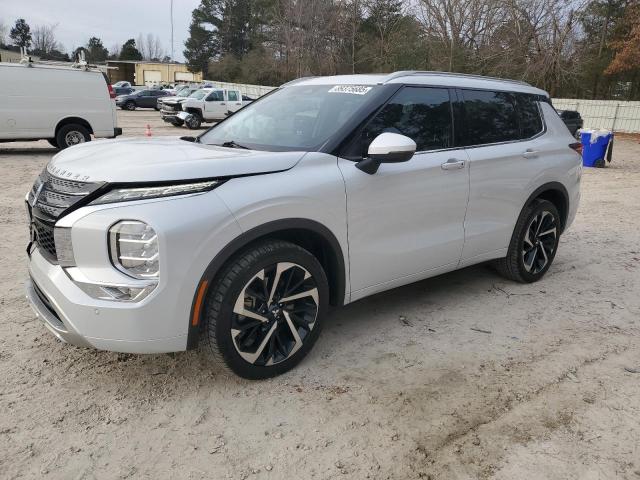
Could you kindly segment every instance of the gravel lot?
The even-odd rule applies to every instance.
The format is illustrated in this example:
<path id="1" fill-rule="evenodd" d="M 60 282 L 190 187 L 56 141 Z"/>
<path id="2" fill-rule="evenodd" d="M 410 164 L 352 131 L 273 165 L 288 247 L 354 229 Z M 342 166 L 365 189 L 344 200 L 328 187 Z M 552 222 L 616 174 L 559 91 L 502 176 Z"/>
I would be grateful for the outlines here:
<path id="1" fill-rule="evenodd" d="M 333 313 L 312 353 L 295 371 L 270 381 L 249 382 L 213 371 L 198 352 L 148 356 L 125 355 L 81 349 L 58 343 L 34 317 L 23 296 L 27 235 L 23 199 L 34 178 L 55 152 L 44 142 L 0 144 L 0 239 L 3 246 L 0 256 L 0 478 L 91 478 L 324 479 L 336 478 L 411 479 L 640 479 L 640 146 L 637 140 L 618 140 L 611 168 L 585 172 L 582 205 L 573 227 L 563 236 L 555 264 L 543 281 L 533 285 L 509 284 L 485 266 L 474 267 L 365 299 Z M 162 124 L 155 111 L 118 112 L 125 135 L 141 135 L 149 122 L 154 134 L 190 134 Z"/>

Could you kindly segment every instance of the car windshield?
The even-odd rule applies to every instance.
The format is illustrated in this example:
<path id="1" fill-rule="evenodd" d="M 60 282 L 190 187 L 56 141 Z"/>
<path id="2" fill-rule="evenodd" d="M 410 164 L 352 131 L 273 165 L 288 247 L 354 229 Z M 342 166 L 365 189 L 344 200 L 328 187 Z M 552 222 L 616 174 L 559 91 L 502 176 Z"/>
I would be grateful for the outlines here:
<path id="1" fill-rule="evenodd" d="M 201 100 L 208 92 L 203 90 L 196 90 L 189 95 L 189 98 L 193 98 L 197 100 Z"/>
<path id="2" fill-rule="evenodd" d="M 186 97 L 190 95 L 195 91 L 192 89 L 185 88 L 177 92 L 176 96 L 179 97 Z"/>
<path id="3" fill-rule="evenodd" d="M 200 143 L 220 145 L 231 142 L 256 150 L 277 151 L 295 150 L 314 151 L 321 147 L 329 138 L 343 127 L 346 123 L 371 97 L 377 86 L 343 85 L 303 85 L 282 88 L 249 105 L 202 135 L 199 139 Z"/>

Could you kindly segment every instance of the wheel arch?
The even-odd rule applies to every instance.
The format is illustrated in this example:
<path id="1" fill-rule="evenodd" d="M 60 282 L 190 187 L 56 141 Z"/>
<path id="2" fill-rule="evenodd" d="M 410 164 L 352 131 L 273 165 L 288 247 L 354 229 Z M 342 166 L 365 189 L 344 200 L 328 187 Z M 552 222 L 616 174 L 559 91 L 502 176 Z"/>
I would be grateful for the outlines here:
<path id="1" fill-rule="evenodd" d="M 561 229 L 560 234 L 564 231 L 567 221 L 570 207 L 570 203 L 568 191 L 562 183 L 558 182 L 549 182 L 537 188 L 529 197 L 525 203 L 522 210 L 523 210 L 537 199 L 542 199 L 547 200 L 554 204 L 560 213 L 561 221 Z"/>
<path id="2" fill-rule="evenodd" d="M 187 343 L 187 349 L 196 348 L 203 325 L 202 319 L 206 303 L 207 292 L 229 261 L 240 251 L 247 248 L 252 244 L 268 239 L 276 239 L 288 241 L 306 249 L 315 256 L 321 264 L 327 276 L 330 292 L 329 304 L 336 307 L 344 305 L 346 285 L 346 276 L 345 257 L 339 242 L 333 233 L 326 227 L 320 223 L 312 220 L 300 218 L 293 218 L 269 222 L 249 230 L 234 239 L 221 250 L 208 265 L 200 280 L 192 301 L 192 305 L 189 317 L 189 325 Z"/>
<path id="3" fill-rule="evenodd" d="M 59 121 L 56 126 L 54 132 L 54 136 L 58 136 L 57 135 L 59 131 L 63 126 L 73 124 L 77 124 L 87 128 L 90 134 L 94 133 L 93 129 L 90 123 L 86 120 L 80 117 L 70 116 L 72 117 L 66 117 Z"/>

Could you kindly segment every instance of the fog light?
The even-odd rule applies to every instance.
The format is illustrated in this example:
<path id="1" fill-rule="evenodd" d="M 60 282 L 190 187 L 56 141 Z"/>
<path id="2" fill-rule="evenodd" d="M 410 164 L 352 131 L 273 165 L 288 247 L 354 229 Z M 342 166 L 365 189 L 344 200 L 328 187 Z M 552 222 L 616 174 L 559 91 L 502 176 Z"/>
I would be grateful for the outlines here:
<path id="1" fill-rule="evenodd" d="M 150 294 L 155 288 L 157 284 L 152 284 L 140 287 L 96 284 L 90 283 L 83 283 L 77 282 L 76 284 L 87 294 L 93 298 L 102 300 L 128 302 L 139 302 Z"/>
<path id="2" fill-rule="evenodd" d="M 156 279 L 159 274 L 159 248 L 157 235 L 153 228 L 142 221 L 120 221 L 109 230 L 109 247 L 111 260 L 114 266 L 124 273 L 134 278 L 141 279 Z"/>

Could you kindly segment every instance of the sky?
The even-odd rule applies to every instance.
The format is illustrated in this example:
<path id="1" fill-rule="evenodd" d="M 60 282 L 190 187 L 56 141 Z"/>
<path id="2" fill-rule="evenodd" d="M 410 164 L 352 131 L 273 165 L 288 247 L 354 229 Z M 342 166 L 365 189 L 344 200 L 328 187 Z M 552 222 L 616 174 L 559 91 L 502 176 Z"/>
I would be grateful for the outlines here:
<path id="1" fill-rule="evenodd" d="M 171 55 L 170 0 L 0 0 L 0 22 L 11 28 L 17 18 L 24 18 L 31 27 L 44 24 L 57 24 L 56 37 L 67 52 L 72 52 L 75 47 L 86 44 L 90 36 L 95 36 L 101 38 L 105 47 L 110 50 L 114 44 L 121 44 L 130 38 L 137 38 L 139 34 L 157 34 L 167 54 Z M 185 41 L 188 37 L 188 32 L 192 10 L 199 5 L 200 0 L 173 0 L 174 40 L 174 55 L 176 61 L 184 61 L 183 50 Z"/>

